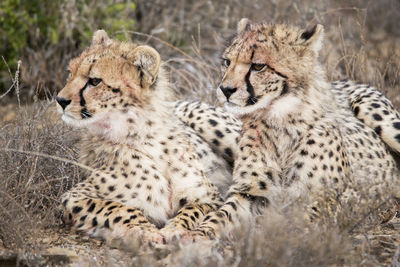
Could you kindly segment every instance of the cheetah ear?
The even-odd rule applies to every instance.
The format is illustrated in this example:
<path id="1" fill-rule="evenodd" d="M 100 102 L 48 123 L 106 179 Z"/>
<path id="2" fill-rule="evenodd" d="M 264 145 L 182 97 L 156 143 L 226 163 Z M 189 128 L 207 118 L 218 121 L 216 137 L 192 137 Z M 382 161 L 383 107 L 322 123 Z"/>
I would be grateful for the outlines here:
<path id="1" fill-rule="evenodd" d="M 161 62 L 161 59 L 159 54 L 156 50 L 149 46 L 145 45 L 142 45 L 135 48 L 128 56 L 129 59 L 137 69 L 139 72 L 139 84 L 142 88 L 146 88 L 151 86 L 156 80 Z"/>
<path id="2" fill-rule="evenodd" d="M 240 34 L 249 29 L 252 23 L 248 18 L 243 18 L 238 22 L 237 29 L 237 33 Z"/>
<path id="3" fill-rule="evenodd" d="M 312 27 L 307 29 L 301 34 L 300 38 L 304 40 L 304 44 L 307 46 L 317 54 L 322 47 L 322 46 L 324 35 L 324 28 L 321 24 L 317 24 Z"/>
<path id="4" fill-rule="evenodd" d="M 107 45 L 111 43 L 111 39 L 108 36 L 106 32 L 107 31 L 101 30 L 97 30 L 94 34 L 93 36 L 91 45 Z"/>

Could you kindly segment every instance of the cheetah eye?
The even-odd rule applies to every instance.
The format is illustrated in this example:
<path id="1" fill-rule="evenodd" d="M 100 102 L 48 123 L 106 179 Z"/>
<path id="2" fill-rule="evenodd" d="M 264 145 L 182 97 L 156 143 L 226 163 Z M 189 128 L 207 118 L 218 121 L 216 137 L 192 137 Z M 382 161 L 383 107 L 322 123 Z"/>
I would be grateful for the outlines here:
<path id="1" fill-rule="evenodd" d="M 225 67 L 229 67 L 231 62 L 229 59 L 223 59 L 223 64 Z"/>
<path id="2" fill-rule="evenodd" d="M 251 69 L 255 71 L 261 71 L 268 65 L 264 64 L 258 64 L 254 63 L 251 65 Z"/>
<path id="3" fill-rule="evenodd" d="M 89 78 L 88 83 L 88 84 L 92 86 L 96 86 L 100 84 L 102 81 L 101 79 L 97 78 Z"/>
<path id="4" fill-rule="evenodd" d="M 72 76 L 72 74 L 70 70 L 67 70 L 67 76 L 66 81 L 68 82 Z"/>

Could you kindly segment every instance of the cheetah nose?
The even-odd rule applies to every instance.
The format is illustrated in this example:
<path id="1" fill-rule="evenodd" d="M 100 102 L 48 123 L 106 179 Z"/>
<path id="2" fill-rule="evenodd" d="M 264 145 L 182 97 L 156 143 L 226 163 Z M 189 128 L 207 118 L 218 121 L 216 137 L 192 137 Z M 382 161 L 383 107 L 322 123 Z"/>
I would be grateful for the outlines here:
<path id="1" fill-rule="evenodd" d="M 63 108 L 64 111 L 65 109 L 71 102 L 71 100 L 68 100 L 62 97 L 56 97 L 56 100 L 59 105 Z"/>
<path id="2" fill-rule="evenodd" d="M 227 87 L 220 86 L 220 88 L 223 93 L 226 97 L 229 102 L 229 100 L 230 96 L 237 91 L 237 88 Z"/>

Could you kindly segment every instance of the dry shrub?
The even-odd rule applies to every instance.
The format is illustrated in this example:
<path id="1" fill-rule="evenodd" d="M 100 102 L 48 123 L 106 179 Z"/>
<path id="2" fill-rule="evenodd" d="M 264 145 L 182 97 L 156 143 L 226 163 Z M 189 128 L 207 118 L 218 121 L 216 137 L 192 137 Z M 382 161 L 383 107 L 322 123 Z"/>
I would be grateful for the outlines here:
<path id="1" fill-rule="evenodd" d="M 157 266 L 161 265 L 172 266 L 319 266 L 350 264 L 356 264 L 361 262 L 361 256 L 353 253 L 351 240 L 346 233 L 338 229 L 336 225 L 329 223 L 322 225 L 310 224 L 304 216 L 302 205 L 297 205 L 298 201 L 293 202 L 286 198 L 281 200 L 273 209 L 266 210 L 264 215 L 257 217 L 255 221 L 236 230 L 232 237 L 214 241 L 205 241 L 188 244 L 180 243 L 154 249 L 145 249 L 137 243 L 126 244 L 121 248 L 128 251 L 131 256 L 130 262 L 137 266 Z M 113 262 L 112 257 L 108 261 Z"/>
<path id="2" fill-rule="evenodd" d="M 386 237 L 382 240 L 383 230 L 376 231 L 381 223 L 380 212 L 392 206 L 394 202 L 387 203 L 387 199 L 396 188 L 387 189 L 382 196 L 370 201 L 366 191 L 360 193 L 362 197 L 362 202 L 358 198 L 339 208 L 338 221 L 332 216 L 328 207 L 320 206 L 320 213 L 323 219 L 318 223 L 310 223 L 304 213 L 304 203 L 310 203 L 311 200 L 307 194 L 295 197 L 283 192 L 277 196 L 273 205 L 264 211 L 264 215 L 255 217 L 254 221 L 244 224 L 230 235 L 219 240 L 190 243 L 177 243 L 170 245 L 152 248 L 145 247 L 136 240 L 125 242 L 110 242 L 111 246 L 126 251 L 129 256 L 125 261 L 128 267 L 132 262 L 135 266 L 157 266 L 161 265 L 172 266 L 328 266 L 332 265 L 373 266 L 381 262 L 391 262 L 397 248 L 396 244 L 399 240 L 395 238 Z M 111 254 L 105 261 L 110 264 L 116 261 L 117 256 Z M 391 241 L 391 248 L 380 248 L 386 239 L 386 245 Z M 329 194 L 322 201 L 327 202 Z M 384 257 L 382 251 L 386 253 Z"/>
<path id="3" fill-rule="evenodd" d="M 61 194 L 73 185 L 79 181 L 79 168 L 70 162 L 76 159 L 76 150 L 74 146 L 77 135 L 55 118 L 59 117 L 50 106 L 51 102 L 44 103 L 36 103 L 25 108 L 20 108 L 17 112 L 16 118 L 11 122 L 1 124 L 0 130 L 0 238 L 6 247 L 17 248 L 23 248 L 31 242 L 27 242 L 29 237 L 34 237 L 36 230 L 51 225 L 59 224 L 59 217 L 55 216 L 55 211 Z"/>

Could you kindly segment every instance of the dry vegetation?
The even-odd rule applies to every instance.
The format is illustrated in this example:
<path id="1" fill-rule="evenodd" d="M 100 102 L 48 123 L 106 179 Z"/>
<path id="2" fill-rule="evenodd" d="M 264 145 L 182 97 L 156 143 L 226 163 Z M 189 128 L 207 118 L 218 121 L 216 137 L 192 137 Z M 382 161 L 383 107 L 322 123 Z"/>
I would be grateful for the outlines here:
<path id="1" fill-rule="evenodd" d="M 56 208 L 61 194 L 83 177 L 82 168 L 75 163 L 77 132 L 65 126 L 59 121 L 50 97 L 61 88 L 66 76 L 64 70 L 69 59 L 78 53 L 83 47 L 76 49 L 66 42 L 49 49 L 37 49 L 23 56 L 20 75 L 11 86 L 0 90 L 0 265 L 7 263 L 13 265 L 18 259 L 29 265 L 64 260 L 49 254 L 69 254 L 69 258 L 93 267 L 101 264 L 131 266 L 170 264 L 176 266 L 196 265 L 201 266 L 290 266 L 359 265 L 373 266 L 399 263 L 400 246 L 399 224 L 395 218 L 384 224 L 379 224 L 383 219 L 376 216 L 378 210 L 365 209 L 365 218 L 354 228 L 348 229 L 360 218 L 352 218 L 351 208 L 343 207 L 343 222 L 339 222 L 340 227 L 328 222 L 325 226 L 309 226 L 297 211 L 295 205 L 264 216 L 255 227 L 244 226 L 234 241 L 223 241 L 188 245 L 176 244 L 166 247 L 145 249 L 135 244 L 124 244 L 124 251 L 109 248 L 122 246 L 118 242 L 106 246 L 71 233 L 61 227 Z M 214 90 L 219 78 L 219 54 L 225 44 L 225 38 L 235 32 L 236 23 L 242 16 L 257 21 L 286 22 L 304 26 L 317 22 L 325 25 L 326 33 L 325 49 L 321 57 L 326 66 L 328 78 L 332 80 L 347 77 L 379 87 L 400 109 L 400 30 L 398 23 L 400 16 L 400 2 L 393 0 L 374 1 L 358 0 L 313 1 L 309 0 L 284 1 L 230 0 L 212 1 L 176 0 L 172 1 L 150 0 L 137 0 L 135 14 L 136 28 L 120 30 L 133 40 L 151 44 L 160 52 L 170 71 L 171 78 L 180 97 L 197 98 L 215 104 Z M 79 23 L 83 19 L 86 23 L 92 19 L 75 15 L 76 20 L 68 23 Z M 388 201 L 385 205 L 396 209 L 396 202 Z M 29 257 L 35 253 L 40 253 L 43 257 Z M 10 70 L 10 74 L 13 78 L 17 70 Z M 10 92 L 3 97 L 10 87 Z"/>

